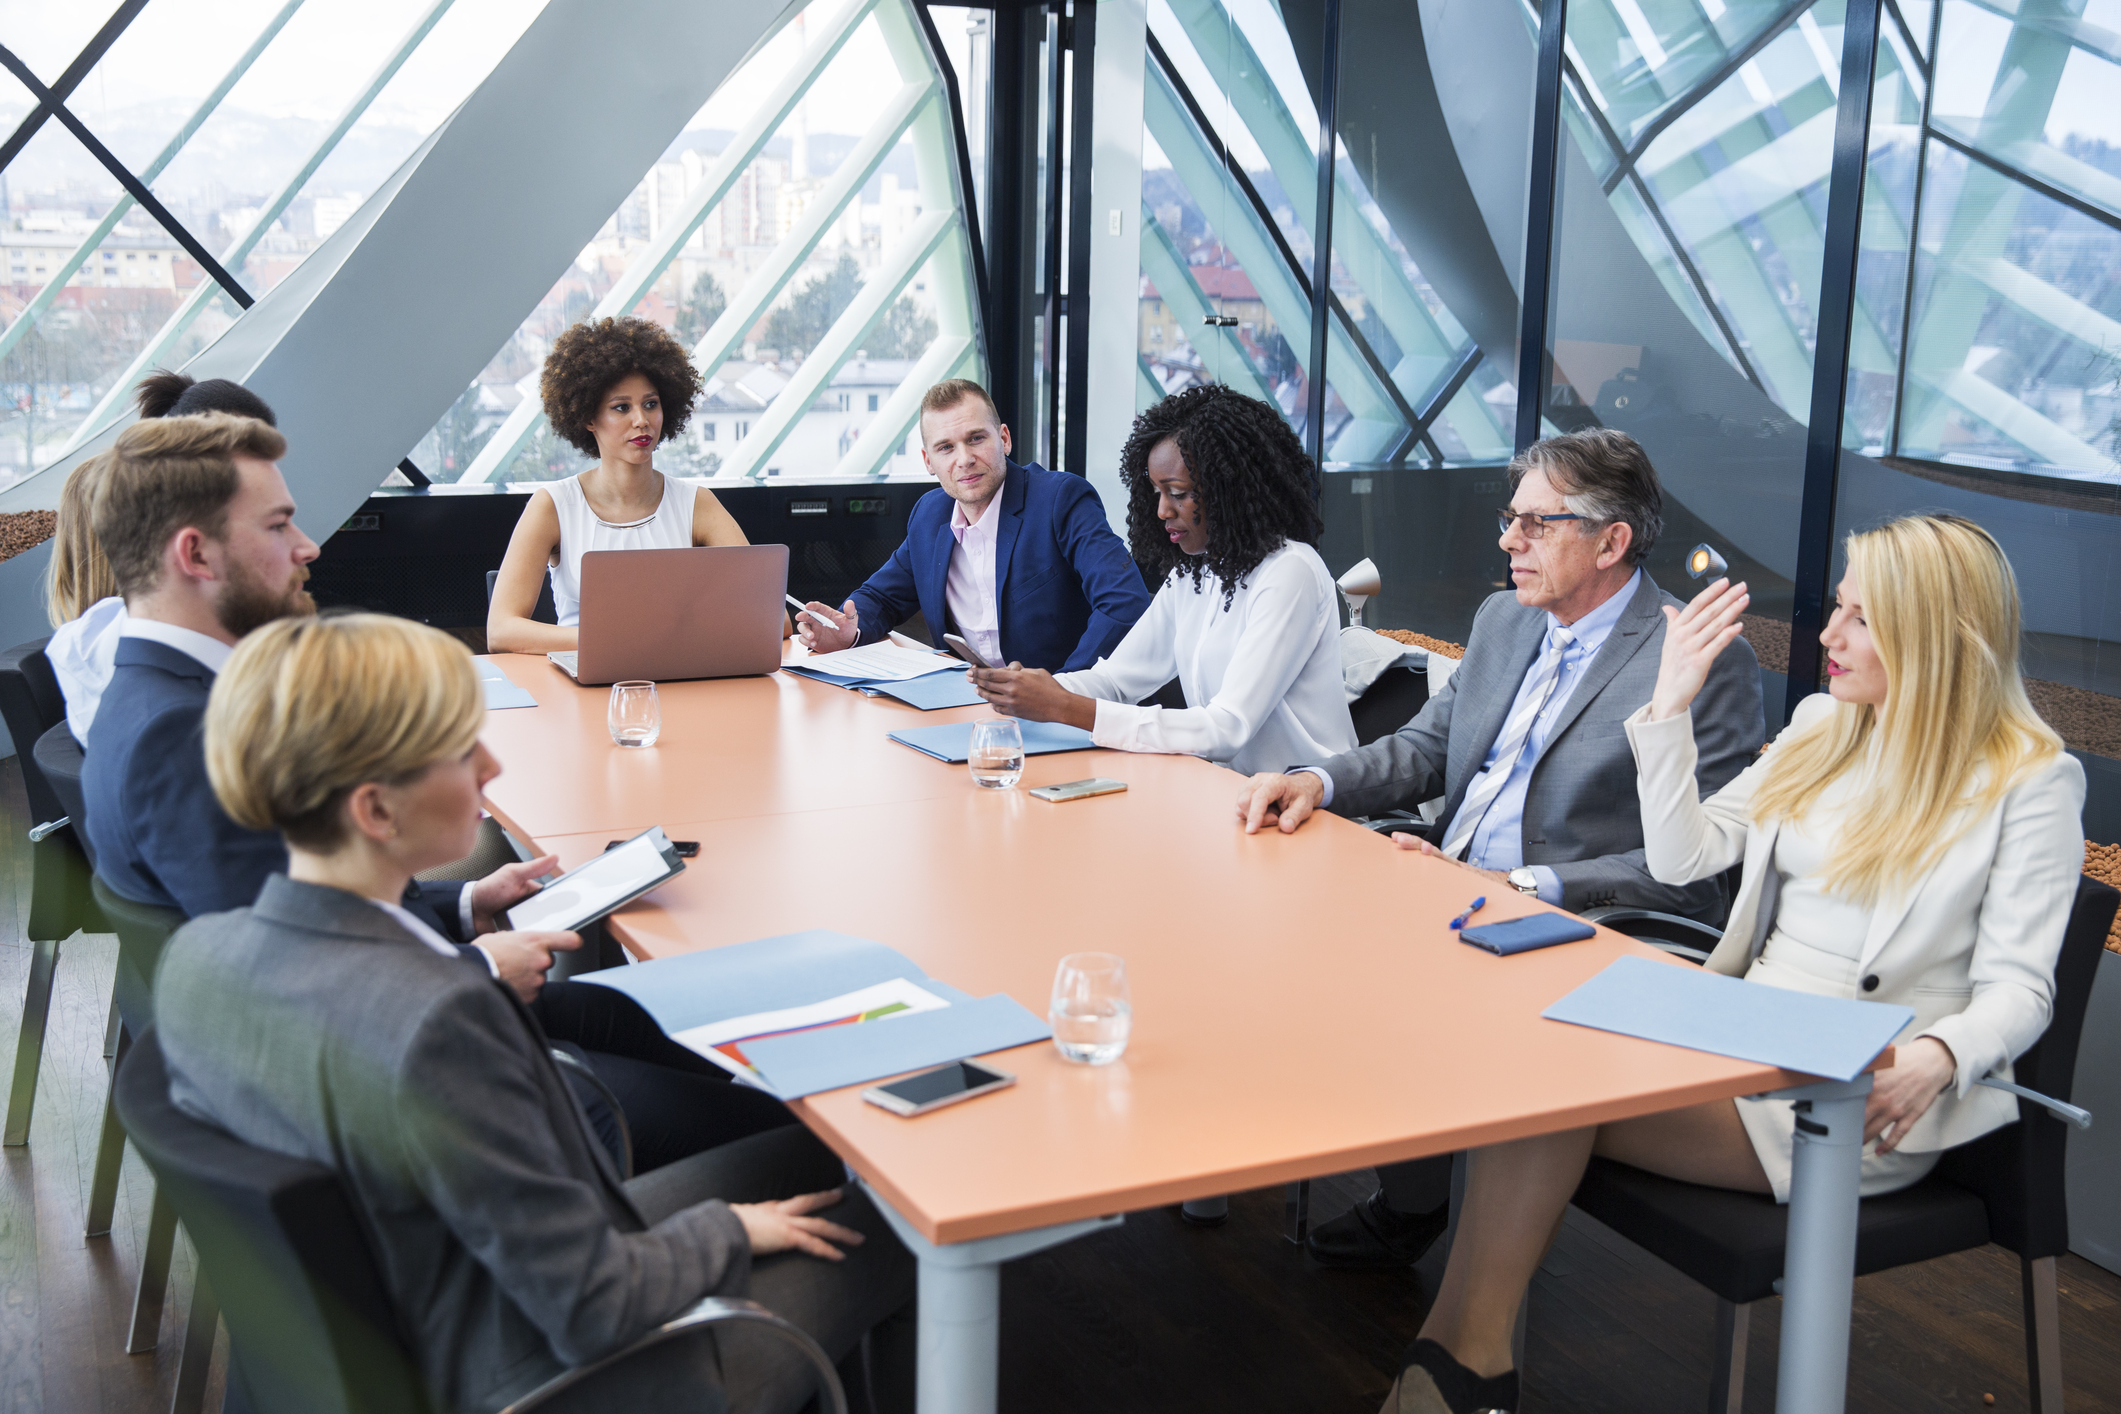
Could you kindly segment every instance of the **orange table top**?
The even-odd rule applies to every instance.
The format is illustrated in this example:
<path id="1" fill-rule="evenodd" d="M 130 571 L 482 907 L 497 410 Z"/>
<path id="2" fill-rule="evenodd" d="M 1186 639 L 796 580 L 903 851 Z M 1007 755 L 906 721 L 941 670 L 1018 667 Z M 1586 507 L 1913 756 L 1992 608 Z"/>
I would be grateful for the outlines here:
<path id="1" fill-rule="evenodd" d="M 895 946 L 931 974 L 978 996 L 1001 990 L 1043 1016 L 1057 959 L 1070 951 L 1109 950 L 1128 959 L 1135 1031 L 1124 1059 L 1104 1068 L 1070 1065 L 1043 1042 L 993 1057 L 1019 1079 L 1013 1090 L 908 1121 L 864 1103 L 856 1086 L 797 1102 L 802 1117 L 931 1241 L 961 1241 L 1399 1160 L 1803 1082 L 1787 1071 L 1542 1020 L 1538 1012 L 1627 951 L 1663 956 L 1610 930 L 1587 942 L 1501 959 L 1457 942 L 1444 925 L 1484 888 L 1461 868 L 1406 852 L 1346 821 L 1326 815 L 1291 835 L 1245 836 L 1234 821 L 1238 776 L 1197 758 L 1096 752 L 1030 758 L 1016 791 L 979 791 L 966 772 L 884 739 L 892 729 L 984 716 L 980 707 L 927 713 L 792 676 L 663 686 L 663 741 L 649 750 L 614 748 L 602 723 L 606 691 L 578 687 L 537 658 L 496 658 L 541 706 L 490 713 L 485 737 L 507 771 L 488 788 L 493 813 L 573 868 L 618 835 L 657 825 L 702 847 L 684 875 L 612 917 L 614 934 L 644 958 L 812 928 L 831 928 Z M 1129 792 L 1054 806 L 1029 798 L 1028 787 L 1096 774 L 1129 781 Z M 1487 922 L 1547 908 L 1504 890 L 1482 913 Z"/>

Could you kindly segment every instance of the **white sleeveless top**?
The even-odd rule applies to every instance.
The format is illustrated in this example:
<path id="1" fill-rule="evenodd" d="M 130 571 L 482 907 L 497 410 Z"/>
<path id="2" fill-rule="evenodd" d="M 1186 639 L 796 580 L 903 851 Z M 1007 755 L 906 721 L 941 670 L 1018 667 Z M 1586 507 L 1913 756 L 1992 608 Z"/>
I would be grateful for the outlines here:
<path id="1" fill-rule="evenodd" d="M 620 525 L 600 520 L 588 504 L 578 476 L 546 484 L 557 510 L 560 529 L 559 556 L 550 573 L 559 626 L 578 626 L 581 588 L 580 569 L 583 552 L 594 550 L 692 547 L 697 485 L 664 474 L 662 499 L 652 517 Z"/>

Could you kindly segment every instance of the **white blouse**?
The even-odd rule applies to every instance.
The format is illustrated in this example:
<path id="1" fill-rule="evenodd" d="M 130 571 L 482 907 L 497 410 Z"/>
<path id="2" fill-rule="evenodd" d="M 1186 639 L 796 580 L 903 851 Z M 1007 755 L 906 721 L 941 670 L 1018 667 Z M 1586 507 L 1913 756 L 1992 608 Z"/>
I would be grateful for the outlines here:
<path id="1" fill-rule="evenodd" d="M 662 496 L 655 514 L 643 520 L 618 525 L 600 520 L 589 505 L 578 476 L 546 484 L 557 511 L 561 534 L 557 564 L 552 567 L 551 578 L 558 626 L 579 626 L 581 555 L 590 550 L 685 548 L 693 545 L 693 522 L 698 486 L 664 474 Z"/>
<path id="2" fill-rule="evenodd" d="M 116 648 L 128 621 L 124 599 L 114 596 L 97 601 L 77 618 L 57 628 L 44 649 L 65 702 L 67 721 L 75 740 L 85 746 L 100 700 L 112 677 Z"/>
<path id="3" fill-rule="evenodd" d="M 1198 755 L 1248 774 L 1328 759 L 1358 745 L 1343 688 L 1337 605 L 1331 575 L 1312 546 L 1287 541 L 1250 572 L 1225 610 L 1222 584 L 1211 572 L 1197 585 L 1175 570 L 1113 653 L 1085 670 L 1055 675 L 1070 692 L 1098 699 L 1093 736 L 1098 746 L 1131 751 Z M 1135 705 L 1177 677 L 1188 706 L 1179 710 Z"/>

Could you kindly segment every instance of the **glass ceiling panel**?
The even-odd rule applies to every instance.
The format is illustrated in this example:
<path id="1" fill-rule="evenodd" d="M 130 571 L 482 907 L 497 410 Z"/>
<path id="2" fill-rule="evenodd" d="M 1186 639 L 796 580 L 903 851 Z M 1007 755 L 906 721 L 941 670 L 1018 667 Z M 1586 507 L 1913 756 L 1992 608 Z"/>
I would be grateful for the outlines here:
<path id="1" fill-rule="evenodd" d="M 1760 36 L 1789 17 L 1789 0 L 1573 0 L 1568 19 L 1570 58 L 1595 91 L 1606 119 L 1625 146 L 1632 146 L 1669 106 L 1685 97 Z"/>
<path id="2" fill-rule="evenodd" d="M 110 17 L 118 0 L 10 0 L 0 11 L 0 34 L 7 46 L 46 84 L 54 84 Z M 77 88 L 74 97 L 78 99 L 83 91 Z"/>

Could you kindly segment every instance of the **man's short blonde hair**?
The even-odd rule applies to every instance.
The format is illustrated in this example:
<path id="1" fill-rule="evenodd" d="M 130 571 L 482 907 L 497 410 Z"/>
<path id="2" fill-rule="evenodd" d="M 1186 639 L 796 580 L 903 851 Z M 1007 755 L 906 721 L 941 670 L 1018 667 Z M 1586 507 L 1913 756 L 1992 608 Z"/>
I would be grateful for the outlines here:
<path id="1" fill-rule="evenodd" d="M 214 792 L 231 819 L 253 829 L 279 829 L 292 845 L 322 852 L 343 843 L 346 831 L 340 808 L 354 789 L 367 782 L 405 783 L 436 762 L 469 752 L 483 724 L 484 697 L 468 652 L 455 638 L 412 621 L 376 613 L 278 620 L 247 635 L 214 683 L 205 719 L 205 749 Z"/>

